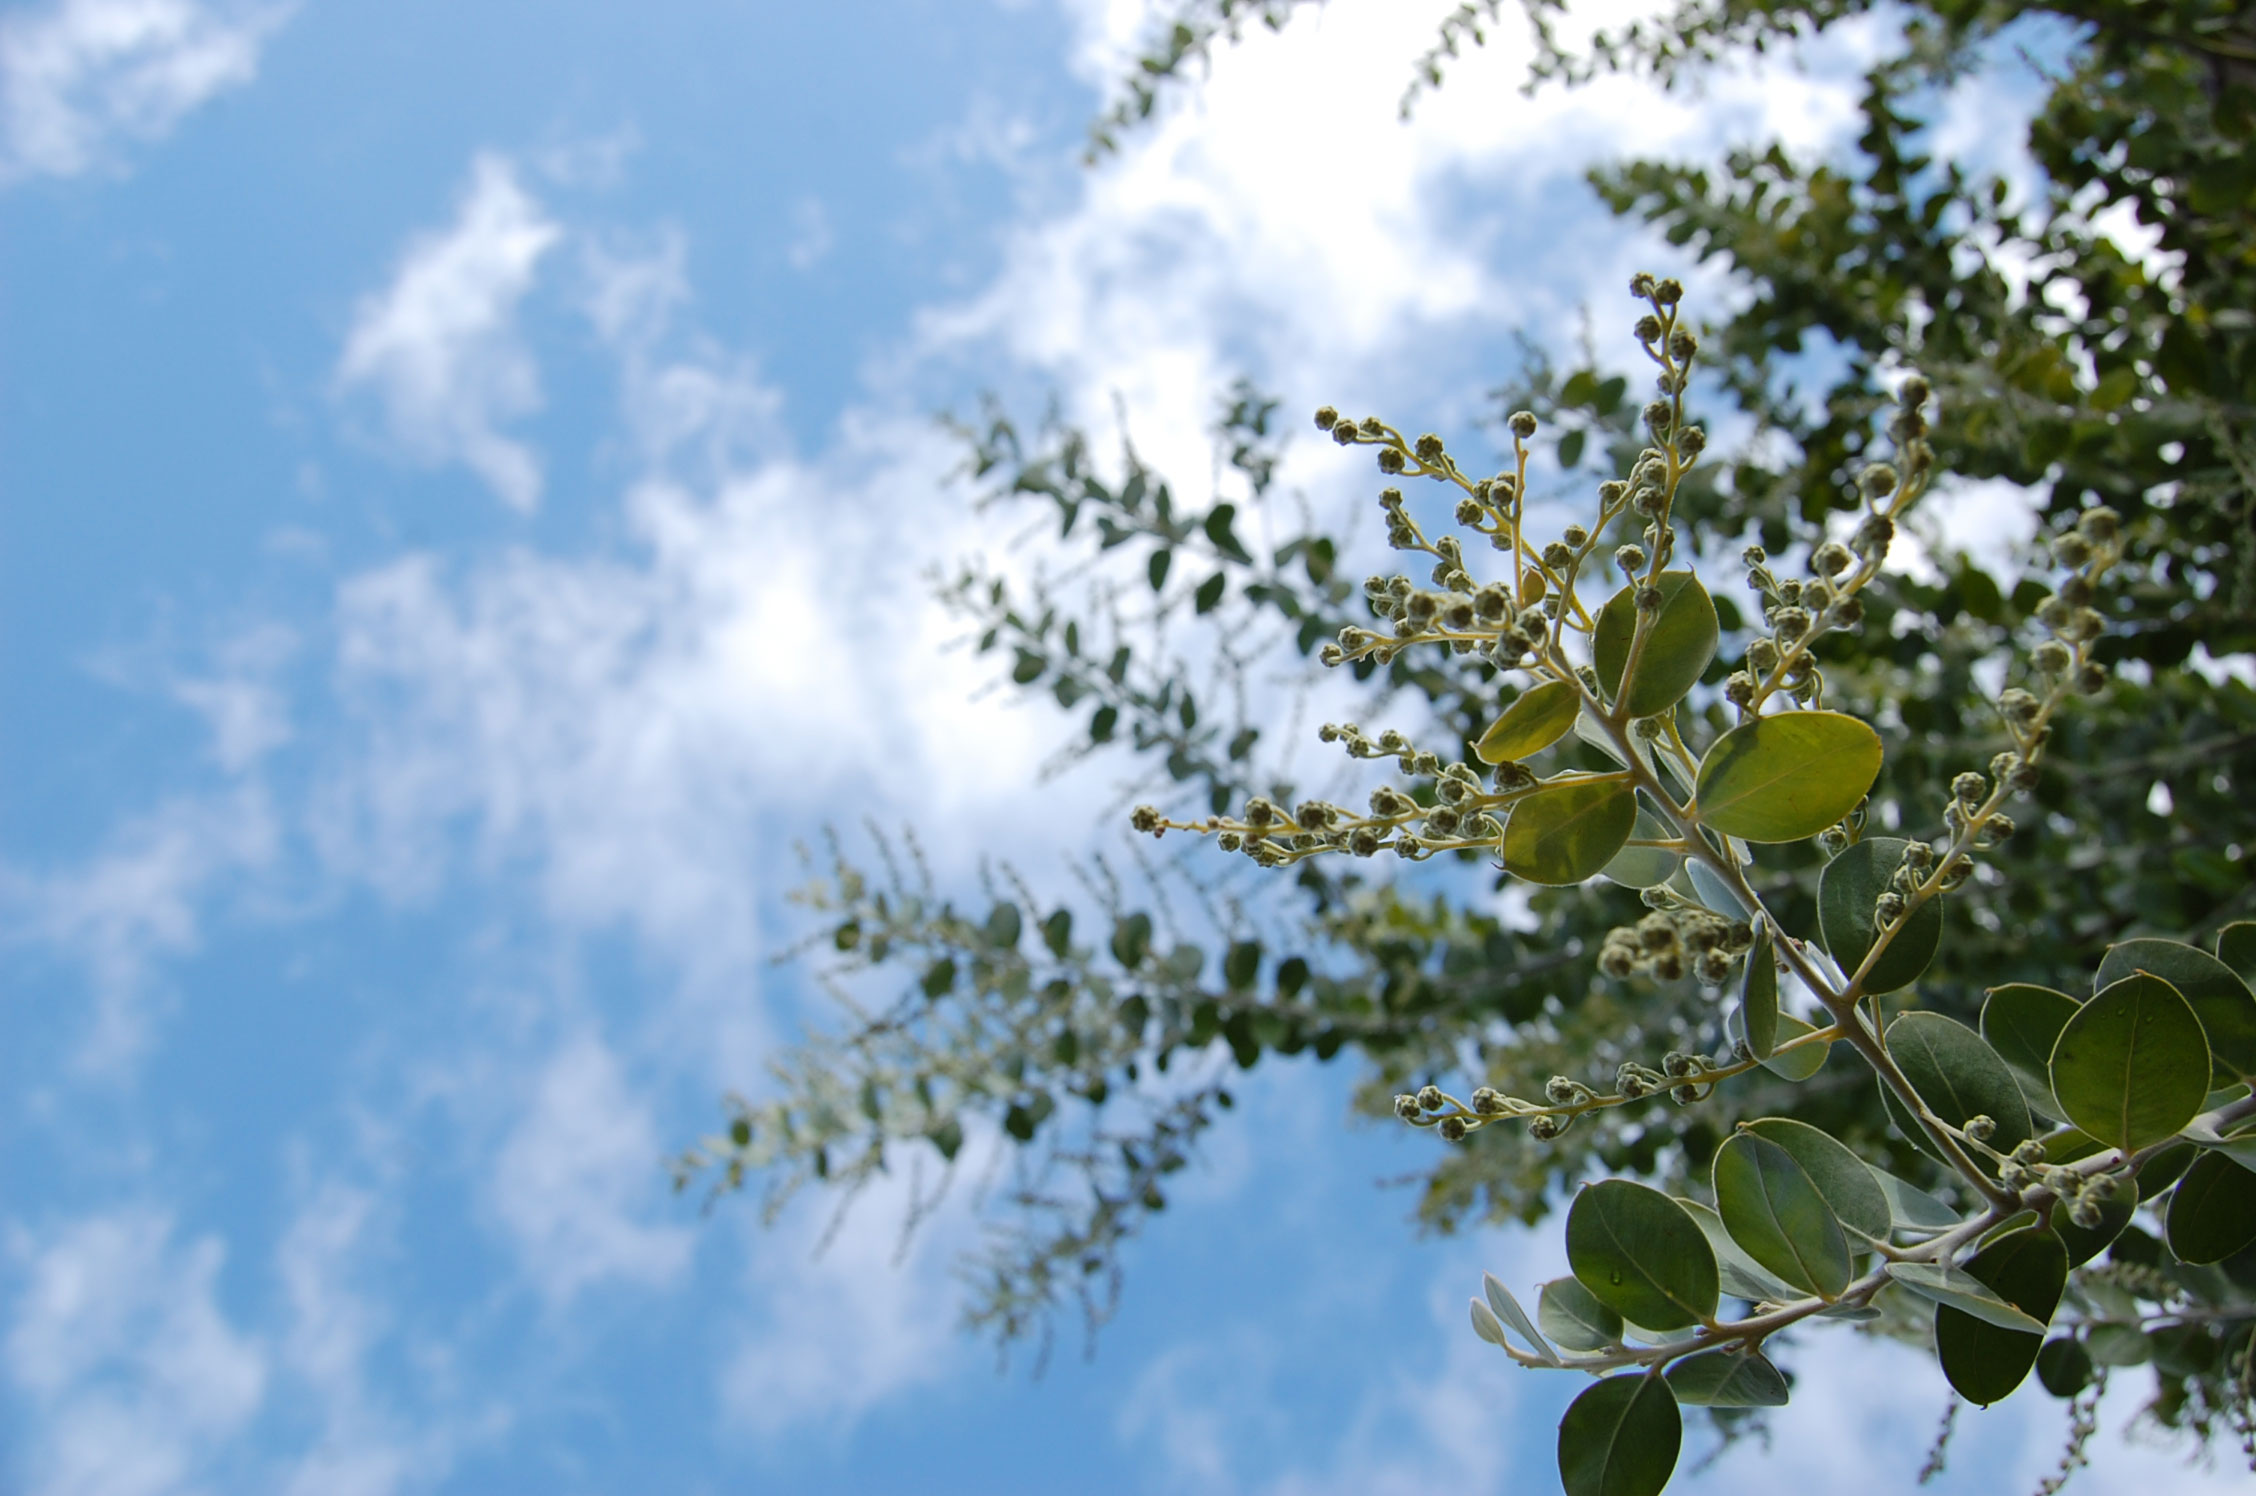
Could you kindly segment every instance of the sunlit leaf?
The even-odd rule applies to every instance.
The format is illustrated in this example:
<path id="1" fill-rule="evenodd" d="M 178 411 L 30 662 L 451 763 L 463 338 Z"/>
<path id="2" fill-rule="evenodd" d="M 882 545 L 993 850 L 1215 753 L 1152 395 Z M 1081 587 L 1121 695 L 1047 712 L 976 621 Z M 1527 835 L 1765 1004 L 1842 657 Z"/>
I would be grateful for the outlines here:
<path id="1" fill-rule="evenodd" d="M 1989 1325 L 2041 1336 L 2045 1325 L 2013 1306 L 1977 1278 L 1958 1268 L 1922 1263 L 1890 1263 L 1886 1269 L 1889 1276 L 1906 1289 L 1936 1303 L 1952 1306 Z"/>
<path id="2" fill-rule="evenodd" d="M 1673 706 L 1698 681 L 1715 652 L 1718 630 L 1716 609 L 1705 588 L 1690 571 L 1666 571 L 1655 582 L 1662 604 L 1652 619 L 1623 702 L 1630 717 L 1655 716 Z M 1609 698 L 1622 694 L 1622 676 L 1632 649 L 1637 619 L 1635 583 L 1620 590 L 1600 610 L 1592 637 L 1592 663 Z"/>
<path id="3" fill-rule="evenodd" d="M 1887 1241 L 1893 1224 L 1889 1201 L 1870 1167 L 1852 1150 L 1821 1129 L 1793 1119 L 1772 1117 L 1743 1124 L 1744 1129 L 1785 1150 L 1807 1175 L 1845 1230 L 1872 1241 Z"/>
<path id="4" fill-rule="evenodd" d="M 2135 939 L 2110 946 L 2094 978 L 2095 992 L 2141 970 L 2170 983 L 2200 1020 L 2215 1065 L 2234 1076 L 2256 1077 L 2256 996 L 2227 963 L 2193 946 L 2164 939 Z"/>
<path id="5" fill-rule="evenodd" d="M 1531 883 L 1556 886 L 1576 884 L 1596 875 L 1624 846 L 1634 825 L 1636 812 L 1635 790 L 1624 780 L 1575 777 L 1548 781 L 1514 805 L 1506 824 L 1500 856 L 1507 871 Z"/>
<path id="6" fill-rule="evenodd" d="M 1853 717 L 1827 711 L 1799 711 L 1757 718 L 1726 733 L 1711 746 L 1699 768 L 1696 805 L 1703 822 L 1727 834 L 1758 843 L 1788 842 L 1812 836 L 1841 820 L 1864 798 L 1878 774 L 1884 752 L 1872 727 Z"/>
<path id="7" fill-rule="evenodd" d="M 1550 746 L 1571 731 L 1581 706 L 1581 694 L 1575 683 L 1553 679 L 1532 686 L 1513 701 L 1479 739 L 1475 751 L 1483 761 L 1491 764 L 1524 759 Z"/>
<path id="8" fill-rule="evenodd" d="M 1592 1294 L 1577 1278 L 1569 1277 L 1547 1281 L 1540 1290 L 1537 1317 L 1540 1328 L 1557 1344 L 1574 1351 L 1598 1351 L 1621 1341 L 1624 1325 L 1622 1316 Z"/>

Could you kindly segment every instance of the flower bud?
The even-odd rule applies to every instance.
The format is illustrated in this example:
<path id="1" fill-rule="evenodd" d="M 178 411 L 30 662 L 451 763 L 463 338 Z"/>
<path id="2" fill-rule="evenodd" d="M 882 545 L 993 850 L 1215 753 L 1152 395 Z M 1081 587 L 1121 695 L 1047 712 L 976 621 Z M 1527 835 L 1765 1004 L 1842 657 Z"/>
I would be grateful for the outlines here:
<path id="1" fill-rule="evenodd" d="M 1523 441 L 1533 437 L 1538 427 L 1537 419 L 1532 412 L 1522 410 L 1512 413 L 1508 423 L 1511 431 L 1516 438 Z"/>
<path id="2" fill-rule="evenodd" d="M 1328 405 L 1320 407 L 1315 414 L 1315 424 L 1320 431 L 1331 431 L 1338 425 L 1340 417 L 1336 409 Z"/>

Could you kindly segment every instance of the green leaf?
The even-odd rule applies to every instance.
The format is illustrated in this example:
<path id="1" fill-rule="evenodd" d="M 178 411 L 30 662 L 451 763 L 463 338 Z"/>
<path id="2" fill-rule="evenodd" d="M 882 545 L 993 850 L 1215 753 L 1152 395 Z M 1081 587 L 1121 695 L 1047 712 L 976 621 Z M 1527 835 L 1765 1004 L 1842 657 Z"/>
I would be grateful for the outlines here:
<path id="1" fill-rule="evenodd" d="M 1587 433 L 1584 428 L 1576 427 L 1566 432 L 1559 441 L 1557 451 L 1558 461 L 1563 468 L 1573 468 L 1579 463 L 1585 447 Z"/>
<path id="2" fill-rule="evenodd" d="M 1822 1044 L 1806 1044 L 1790 1049 L 1774 1048 L 1773 1054 L 1761 1061 L 1763 1068 L 1795 1083 L 1809 1079 L 1822 1069 L 1832 1046 L 1829 1042 Z M 1777 1044 L 1781 1046 L 1815 1031 L 1815 1026 L 1788 1013 L 1780 1012 L 1777 1017 Z M 1746 1037 L 1741 1009 L 1735 1007 L 1726 1019 L 1727 1035 L 1735 1041 Z"/>
<path id="3" fill-rule="evenodd" d="M 1199 614 L 1208 613 L 1221 603 L 1226 587 L 1227 579 L 1225 572 L 1217 571 L 1199 585 L 1194 594 L 1195 611 Z"/>
<path id="4" fill-rule="evenodd" d="M 1716 611 L 1707 591 L 1690 571 L 1664 571 L 1654 584 L 1662 596 L 1660 608 L 1652 619 L 1633 676 L 1623 694 L 1622 676 L 1630 655 L 1638 618 L 1635 600 L 1638 583 L 1622 588 L 1600 609 L 1592 637 L 1592 661 L 1609 698 L 1620 696 L 1630 717 L 1656 716 L 1676 704 L 1700 678 L 1715 653 L 1718 631 Z"/>
<path id="5" fill-rule="evenodd" d="M 1470 1303 L 1470 1316 L 1473 1327 L 1478 1337 L 1501 1348 L 1509 1345 L 1503 1326 L 1489 1305 L 1479 1298 L 1471 1298 Z"/>
<path id="6" fill-rule="evenodd" d="M 1641 889 L 1663 885 L 1673 877 L 1684 861 L 1677 854 L 1658 847 L 1625 846 L 1601 871 L 1601 876 L 1622 886 Z M 1660 840 L 1672 834 L 1661 822 L 1647 811 L 1639 808 L 1632 830 L 1632 840 Z"/>
<path id="7" fill-rule="evenodd" d="M 1021 937 L 1023 926 L 1022 914 L 1014 902 L 1003 901 L 994 905 L 985 924 L 985 936 L 990 944 L 1000 949 L 1011 949 L 1016 947 Z"/>
<path id="8" fill-rule="evenodd" d="M 1859 719 L 1828 711 L 1797 711 L 1759 718 L 1731 730 L 1713 744 L 1702 761 L 1697 779 L 1697 810 L 1704 823 L 1731 836 L 1759 843 L 1793 842 L 1819 833 L 1842 819 L 1860 803 L 1878 775 L 1884 753 L 1877 732 Z"/>
<path id="9" fill-rule="evenodd" d="M 2239 921 L 2225 926 L 2219 931 L 2216 941 L 2216 954 L 2223 963 L 2241 977 L 2245 983 L 2256 985 L 2256 921 Z"/>
<path id="10" fill-rule="evenodd" d="M 1226 556 L 1235 561 L 1249 564 L 1252 558 L 1235 535 L 1232 528 L 1236 510 L 1234 504 L 1222 503 L 1210 510 L 1203 521 L 1203 529 L 1208 539 Z"/>
<path id="11" fill-rule="evenodd" d="M 1514 805 L 1506 823 L 1500 856 L 1507 871 L 1529 882 L 1553 886 L 1573 885 L 1597 874 L 1623 848 L 1635 823 L 1635 790 L 1624 780 L 1575 777 L 1549 780 Z"/>
<path id="12" fill-rule="evenodd" d="M 2086 1336 L 2086 1349 L 2092 1361 L 2102 1366 L 2119 1367 L 2140 1365 L 2149 1359 L 2151 1348 L 2147 1337 L 2136 1325 L 2124 1323 L 2101 1323 L 2090 1326 Z"/>
<path id="13" fill-rule="evenodd" d="M 1900 1016 L 1886 1030 L 1886 1046 L 1916 1093 L 1940 1120 L 1956 1128 L 1975 1116 L 1988 1115 L 1997 1125 L 1990 1144 L 2005 1153 L 2032 1135 L 2030 1117 L 2019 1088 L 2001 1058 L 1972 1029 L 1943 1015 L 1917 1010 Z M 1906 1137 L 1924 1151 L 1936 1152 L 1926 1131 L 1885 1085 L 1880 1091 L 1891 1118 Z"/>
<path id="14" fill-rule="evenodd" d="M 1989 990 L 1980 1015 L 1980 1032 L 2013 1073 L 2033 1113 L 2056 1116 L 2061 1109 L 2050 1088 L 2049 1059 L 2060 1032 L 2079 1007 L 2077 1000 L 2063 993 L 2032 984 L 2008 984 Z"/>
<path id="15" fill-rule="evenodd" d="M 1773 1117 L 1742 1124 L 1743 1129 L 1786 1151 L 1803 1170 L 1845 1230 L 1871 1241 L 1887 1241 L 1894 1223 L 1889 1201 L 1870 1167 L 1852 1150 L 1821 1129 L 1793 1119 Z"/>
<path id="16" fill-rule="evenodd" d="M 1518 1301 L 1502 1283 L 1491 1274 L 1483 1273 L 1484 1291 L 1488 1304 L 1499 1319 L 1521 1335 L 1539 1356 L 1554 1365 L 1562 1364 L 1556 1351 L 1539 1331 Z"/>
<path id="17" fill-rule="evenodd" d="M 1111 951 L 1121 966 L 1132 970 L 1141 964 L 1150 947 L 1152 924 L 1150 915 L 1138 912 L 1121 919 L 1116 925 L 1110 944 Z"/>
<path id="18" fill-rule="evenodd" d="M 1056 957 L 1062 959 L 1068 954 L 1070 948 L 1072 917 L 1070 910 L 1060 907 L 1044 920 L 1041 927 L 1044 946 Z"/>
<path id="19" fill-rule="evenodd" d="M 1154 551 L 1149 558 L 1147 569 L 1150 585 L 1154 593 L 1163 590 L 1172 561 L 1172 549 L 1163 548 Z"/>
<path id="20" fill-rule="evenodd" d="M 2256 1077 L 2256 996 L 2227 963 L 2193 946 L 2164 939 L 2137 939 L 2111 945 L 2095 976 L 2095 992 L 2139 970 L 2158 977 L 2175 988 L 2199 1019 L 2215 1064 L 2236 1077 Z"/>
<path id="21" fill-rule="evenodd" d="M 1716 1258 L 1721 1292 L 1751 1303 L 1786 1303 L 1807 1296 L 1762 1267 L 1735 1242 L 1713 1208 L 1697 1201 L 1678 1199 L 1677 1203 L 1691 1216 L 1700 1228 Z"/>
<path id="22" fill-rule="evenodd" d="M 1961 1269 L 1922 1263 L 1890 1263 L 1886 1269 L 1887 1275 L 1906 1289 L 1936 1303 L 1950 1305 L 1989 1325 L 2041 1336 L 2045 1326 L 2000 1297 L 1994 1290 Z"/>
<path id="23" fill-rule="evenodd" d="M 2092 1359 L 2083 1345 L 2073 1337 L 2063 1336 L 2045 1342 L 2036 1357 L 2035 1368 L 2040 1382 L 2051 1395 L 2064 1399 L 2072 1397 L 2091 1382 L 2093 1371 Z"/>
<path id="24" fill-rule="evenodd" d="M 1484 762 L 1492 764 L 1529 757 L 1556 742 L 1572 729 L 1582 701 L 1576 684 L 1559 679 L 1536 684 L 1518 696 L 1480 737 L 1474 751 Z"/>
<path id="25" fill-rule="evenodd" d="M 1258 975 L 1263 948 L 1258 941 L 1239 941 L 1231 944 L 1226 953 L 1223 964 L 1224 979 L 1231 990 L 1244 990 L 1252 987 Z"/>
<path id="26" fill-rule="evenodd" d="M 1677 1401 L 1683 1405 L 1737 1407 L 1770 1407 L 1787 1405 L 1789 1394 L 1787 1383 L 1776 1367 L 1758 1352 L 1719 1350 L 1688 1357 L 1673 1363 L 1664 1375 Z"/>
<path id="27" fill-rule="evenodd" d="M 922 992 L 930 999 L 937 999 L 953 989 L 957 974 L 957 966 L 952 958 L 943 958 L 932 963 L 926 970 L 921 981 Z"/>
<path id="28" fill-rule="evenodd" d="M 1778 969 L 1768 922 L 1758 925 L 1755 941 L 1745 958 L 1740 1010 L 1742 1026 L 1753 1055 L 1759 1060 L 1768 1060 L 1775 1048 L 1779 1029 Z"/>
<path id="29" fill-rule="evenodd" d="M 2001 1327 L 1945 1302 L 1934 1311 L 1937 1356 L 1952 1386 L 1967 1400 L 1985 1406 L 2003 1399 L 2027 1377 L 2042 1347 L 2043 1333 Z M 2018 1231 L 1984 1248 L 1965 1264 L 1965 1272 L 2034 1320 L 2048 1323 L 2057 1307 L 2068 1273 L 2068 1252 L 2058 1237 L 2047 1228 Z"/>
<path id="30" fill-rule="evenodd" d="M 1888 889 L 1909 842 L 1899 837 L 1874 836 L 1849 846 L 1825 866 L 1820 875 L 1818 901 L 1820 926 L 1827 948 L 1846 973 L 1855 974 L 1879 938 L 1875 923 L 1875 900 Z M 1863 991 L 1874 994 L 1896 991 L 1912 983 L 1926 970 L 1938 949 L 1943 926 L 1942 899 L 1928 899 L 1899 928 L 1864 979 Z"/>
<path id="31" fill-rule="evenodd" d="M 1681 1415 L 1667 1382 L 1659 1376 L 1623 1375 L 1602 1379 L 1583 1391 L 1569 1407 L 1559 1427 L 1558 1460 L 1565 1496 L 1659 1496 L 1673 1472 L 1681 1445 Z"/>
<path id="32" fill-rule="evenodd" d="M 1725 1140 L 1714 1155 L 1712 1174 L 1717 1212 L 1734 1240 L 1761 1265 L 1803 1292 L 1830 1300 L 1838 1297 L 1851 1278 L 1849 1239 L 1811 1178 L 1784 1148 L 1753 1133 L 1741 1132 Z"/>
<path id="33" fill-rule="evenodd" d="M 1540 1288 L 1537 1315 L 1539 1327 L 1557 1344 L 1574 1351 L 1598 1351 L 1621 1342 L 1624 1325 L 1623 1317 L 1600 1300 L 1572 1276 L 1549 1281 Z"/>
<path id="34" fill-rule="evenodd" d="M 1888 1201 L 1892 1224 L 1896 1230 L 1927 1233 L 1948 1229 L 1959 1223 L 1959 1214 L 1944 1201 L 1885 1170 L 1867 1165 Z"/>
<path id="35" fill-rule="evenodd" d="M 2111 983 L 2080 1008 L 2061 1031 L 2050 1060 L 2051 1088 L 2069 1122 L 2103 1144 L 2129 1153 L 2172 1136 L 2200 1112 L 2207 1092 L 2212 1060 L 2201 1022 L 2175 987 L 2161 977 L 2138 972 Z"/>
<path id="36" fill-rule="evenodd" d="M 1572 1272 L 1596 1297 L 1641 1327 L 1660 1332 L 1692 1326 L 1714 1315 L 1720 1292 L 1715 1256 L 1699 1226 L 1679 1204 L 1657 1190 L 1627 1181 L 1607 1179 L 1582 1189 L 1571 1202 L 1565 1241 Z"/>
<path id="37" fill-rule="evenodd" d="M 2168 1209 L 2166 1232 L 2170 1248 L 2181 1262 L 2195 1264 L 2216 1263 L 2256 1241 L 2256 1175 L 2223 1154 L 2205 1150 L 2178 1181 Z"/>

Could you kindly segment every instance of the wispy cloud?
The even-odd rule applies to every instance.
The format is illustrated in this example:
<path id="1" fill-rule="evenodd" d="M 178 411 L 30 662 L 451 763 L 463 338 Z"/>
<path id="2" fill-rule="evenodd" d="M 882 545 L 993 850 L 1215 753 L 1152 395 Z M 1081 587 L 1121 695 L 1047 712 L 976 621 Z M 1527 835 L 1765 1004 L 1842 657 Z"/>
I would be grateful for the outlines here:
<path id="1" fill-rule="evenodd" d="M 262 47 L 296 7 L 285 3 L 202 4 L 197 0 L 60 0 L 49 8 L 0 17 L 0 184 L 36 176 L 69 177 L 118 162 L 125 142 L 160 140 L 190 113 L 219 93 L 246 85 L 256 76 Z"/>
<path id="2" fill-rule="evenodd" d="M 478 156 L 453 225 L 412 242 L 387 288 L 361 304 L 338 367 L 342 388 L 369 387 L 383 405 L 389 434 L 409 457 L 431 464 L 464 463 L 505 503 L 525 513 L 537 508 L 543 484 L 540 463 L 530 448 L 502 433 L 505 423 L 540 407 L 541 391 L 537 367 L 516 328 L 517 309 L 561 231 L 520 183 L 513 163 L 492 154 Z"/>
<path id="3" fill-rule="evenodd" d="M 493 1164 L 492 1205 L 542 1292 L 553 1300 L 567 1300 L 589 1285 L 614 1280 L 657 1286 L 677 1278 L 687 1265 L 693 1236 L 685 1226 L 653 1222 L 667 1199 L 663 1177 L 656 1166 L 665 1149 L 645 1100 L 631 1092 L 613 1054 L 598 1038 L 584 1033 L 566 1041 L 548 1060 L 533 1085 L 531 1101 Z"/>
<path id="4" fill-rule="evenodd" d="M 92 1023 L 81 1036 L 77 1062 L 84 1071 L 116 1076 L 145 1050 L 152 1014 L 162 1005 L 160 964 L 198 946 L 209 901 L 243 873 L 266 866 L 277 853 L 281 834 L 274 806 L 262 788 L 248 779 L 216 795 L 180 795 L 117 827 L 101 850 L 81 864 L 41 873 L 0 863 L 0 939 L 57 950 L 85 965 L 96 1000 Z"/>
<path id="5" fill-rule="evenodd" d="M 233 1326 L 218 1302 L 217 1282 L 225 1253 L 210 1236 L 178 1243 L 170 1216 L 150 1209 L 127 1208 L 78 1220 L 41 1235 L 20 1229 L 10 1235 L 7 1253 L 23 1282 L 4 1344 L 8 1374 L 38 1413 L 25 1424 L 29 1444 L 20 1454 L 28 1491 L 66 1496 L 154 1496 L 196 1484 L 201 1466 L 258 1413 L 268 1383 L 267 1355 L 256 1341 Z"/>

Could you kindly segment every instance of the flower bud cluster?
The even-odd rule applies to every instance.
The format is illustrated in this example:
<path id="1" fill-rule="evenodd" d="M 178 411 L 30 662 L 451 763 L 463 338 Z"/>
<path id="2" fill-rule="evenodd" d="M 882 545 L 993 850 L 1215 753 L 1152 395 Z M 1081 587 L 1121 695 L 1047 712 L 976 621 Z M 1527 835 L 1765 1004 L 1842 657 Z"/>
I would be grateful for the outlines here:
<path id="1" fill-rule="evenodd" d="M 1643 896 L 1651 911 L 1634 925 L 1613 928 L 1602 941 L 1596 960 L 1600 972 L 1617 980 L 1643 973 L 1665 981 L 1677 980 L 1689 972 L 1706 985 L 1717 986 L 1728 980 L 1734 960 L 1753 944 L 1753 928 L 1745 922 L 1726 919 L 1663 888 L 1651 888 Z"/>

